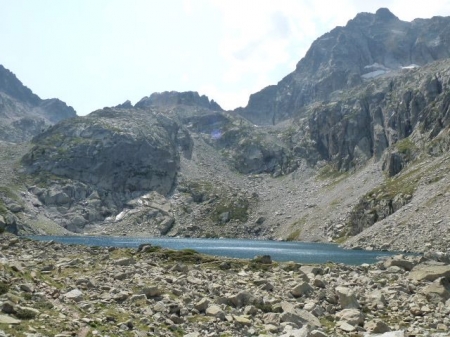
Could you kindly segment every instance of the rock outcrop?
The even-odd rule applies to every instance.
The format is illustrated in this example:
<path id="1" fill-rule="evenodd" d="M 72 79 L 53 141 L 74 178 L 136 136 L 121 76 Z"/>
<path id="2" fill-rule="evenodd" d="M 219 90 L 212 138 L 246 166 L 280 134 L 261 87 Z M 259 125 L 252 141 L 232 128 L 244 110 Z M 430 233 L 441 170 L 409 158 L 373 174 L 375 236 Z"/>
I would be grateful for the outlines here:
<path id="1" fill-rule="evenodd" d="M 192 106 L 208 109 L 214 111 L 224 111 L 214 100 L 209 100 L 209 98 L 204 95 L 200 96 L 197 92 L 188 91 L 190 92 L 177 92 L 173 91 L 167 92 L 168 91 L 160 93 L 152 93 L 149 97 L 145 97 L 136 103 L 135 107 L 139 108 L 156 107 L 171 107 L 179 105 Z"/>
<path id="2" fill-rule="evenodd" d="M 75 118 L 61 122 L 33 139 L 34 146 L 28 154 L 23 157 L 22 162 L 27 174 L 31 176 L 36 185 L 28 188 L 44 206 L 61 209 L 67 224 L 71 229 L 82 228 L 88 222 L 101 221 L 110 216 L 115 216 L 123 210 L 130 201 L 147 194 L 152 191 L 164 196 L 171 192 L 174 187 L 180 164 L 178 148 L 181 145 L 177 138 L 184 132 L 179 125 L 169 118 L 150 110 L 143 111 L 138 109 L 128 110 L 106 108 L 95 112 L 86 117 Z M 189 138 L 184 138 L 183 143 L 189 142 Z"/>

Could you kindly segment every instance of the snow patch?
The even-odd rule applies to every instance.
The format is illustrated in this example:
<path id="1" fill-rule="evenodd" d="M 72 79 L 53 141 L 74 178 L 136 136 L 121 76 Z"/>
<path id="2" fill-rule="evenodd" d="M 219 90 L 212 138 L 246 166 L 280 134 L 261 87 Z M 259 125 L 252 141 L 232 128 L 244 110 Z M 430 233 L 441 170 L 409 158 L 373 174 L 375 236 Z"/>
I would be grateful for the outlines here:
<path id="1" fill-rule="evenodd" d="M 404 69 L 410 69 L 419 68 L 419 66 L 415 64 L 410 64 L 412 65 L 409 65 L 401 68 Z"/>

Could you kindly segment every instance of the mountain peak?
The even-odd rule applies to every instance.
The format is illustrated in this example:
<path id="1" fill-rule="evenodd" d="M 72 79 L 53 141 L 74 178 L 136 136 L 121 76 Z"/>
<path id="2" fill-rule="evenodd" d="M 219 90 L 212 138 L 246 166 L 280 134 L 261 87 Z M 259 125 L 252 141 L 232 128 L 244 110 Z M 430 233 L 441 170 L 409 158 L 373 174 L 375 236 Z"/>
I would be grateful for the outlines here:
<path id="1" fill-rule="evenodd" d="M 200 96 L 198 92 L 192 91 L 183 92 L 171 91 L 166 91 L 164 92 L 160 92 L 152 93 L 149 97 L 145 97 L 138 102 L 135 106 L 139 108 L 145 108 L 150 106 L 154 106 L 165 107 L 178 105 L 197 106 L 205 108 L 212 110 L 220 111 L 224 110 L 213 100 L 209 100 L 209 98 L 204 95 Z"/>
<path id="2" fill-rule="evenodd" d="M 23 85 L 21 81 L 17 78 L 15 74 L 0 64 L 0 91 L 5 93 L 10 96 L 14 98 L 32 105 L 33 106 L 39 104 L 40 98 L 36 95 L 27 87 Z"/>
<path id="3" fill-rule="evenodd" d="M 399 20 L 399 18 L 392 13 L 388 8 L 381 8 L 377 10 L 375 14 L 376 18 L 382 21 L 388 21 L 395 20 Z"/>

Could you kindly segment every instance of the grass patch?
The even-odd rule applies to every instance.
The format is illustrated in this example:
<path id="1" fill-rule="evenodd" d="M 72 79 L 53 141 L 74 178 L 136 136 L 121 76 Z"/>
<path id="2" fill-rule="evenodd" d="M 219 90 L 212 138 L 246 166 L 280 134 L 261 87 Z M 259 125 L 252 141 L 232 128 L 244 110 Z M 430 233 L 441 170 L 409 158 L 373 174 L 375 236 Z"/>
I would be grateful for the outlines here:
<path id="1" fill-rule="evenodd" d="M 290 233 L 286 239 L 288 241 L 296 241 L 300 235 L 302 230 L 298 229 L 296 230 L 295 231 Z"/>
<path id="2" fill-rule="evenodd" d="M 347 241 L 348 237 L 346 236 L 343 236 L 339 237 L 335 239 L 333 239 L 334 242 L 338 244 L 342 244 Z"/>
<path id="3" fill-rule="evenodd" d="M 334 168 L 331 164 L 327 164 L 320 169 L 317 175 L 316 179 L 322 181 L 328 180 L 332 180 L 335 185 L 350 174 L 347 172 L 340 171 Z"/>
<path id="4" fill-rule="evenodd" d="M 4 282 L 0 282 L 0 295 L 6 294 L 9 290 L 9 286 L 8 284 Z"/>
<path id="5" fill-rule="evenodd" d="M 249 203 L 247 199 L 243 198 L 238 198 L 234 200 L 224 200 L 220 202 L 216 205 L 214 210 L 212 214 L 212 219 L 217 222 L 221 222 L 221 215 L 224 213 L 229 212 L 230 216 L 230 220 L 237 220 L 245 223 L 248 219 L 248 213 Z"/>

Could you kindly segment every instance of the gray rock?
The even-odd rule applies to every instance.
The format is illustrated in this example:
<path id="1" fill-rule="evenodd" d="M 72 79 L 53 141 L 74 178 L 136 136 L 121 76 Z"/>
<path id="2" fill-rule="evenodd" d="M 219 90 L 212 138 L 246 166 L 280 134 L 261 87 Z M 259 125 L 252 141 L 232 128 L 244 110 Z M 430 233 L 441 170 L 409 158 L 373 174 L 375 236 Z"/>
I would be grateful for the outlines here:
<path id="1" fill-rule="evenodd" d="M 223 321 L 224 319 L 225 321 L 225 314 L 224 312 L 219 306 L 215 305 L 211 305 L 206 309 L 205 313 L 207 316 L 211 316 L 219 319 Z"/>
<path id="2" fill-rule="evenodd" d="M 313 292 L 314 289 L 307 283 L 305 282 L 298 284 L 290 291 L 293 296 L 295 297 L 299 297 L 307 294 L 311 292 Z"/>
<path id="3" fill-rule="evenodd" d="M 356 309 L 345 309 L 337 313 L 336 312 L 336 317 L 337 317 L 342 321 L 346 322 L 354 326 L 358 325 L 362 326 L 364 322 L 364 316 L 360 310 Z"/>
<path id="4" fill-rule="evenodd" d="M 342 309 L 359 309 L 359 304 L 353 291 L 350 289 L 346 287 L 336 287 L 335 291 L 339 298 L 339 303 Z"/>
<path id="5" fill-rule="evenodd" d="M 443 302 L 447 301 L 450 297 L 450 284 L 447 278 L 442 277 L 437 279 L 430 284 L 423 288 L 420 292 L 425 295 L 428 301 L 434 303 Z"/>
<path id="6" fill-rule="evenodd" d="M 305 310 L 295 308 L 292 304 L 286 302 L 282 302 L 283 313 L 280 314 L 280 318 L 281 322 L 290 322 L 296 324 L 299 328 L 306 324 L 317 328 L 322 326 L 318 318 L 313 315 Z"/>
<path id="7" fill-rule="evenodd" d="M 0 315 L 0 324 L 9 324 L 16 325 L 21 323 L 21 320 L 17 319 L 14 318 L 6 315 Z"/>
<path id="8" fill-rule="evenodd" d="M 431 265 L 419 264 L 412 269 L 408 276 L 411 279 L 417 281 L 422 281 L 426 280 L 429 281 L 433 281 L 439 278 L 443 277 L 450 278 L 450 265 Z"/>
<path id="9" fill-rule="evenodd" d="M 142 293 L 148 297 L 148 298 L 153 297 L 157 297 L 162 295 L 163 293 L 162 289 L 161 289 L 157 286 L 147 286 L 141 289 Z"/>
<path id="10" fill-rule="evenodd" d="M 210 303 L 209 299 L 205 298 L 203 298 L 194 305 L 195 309 L 199 311 L 200 312 L 205 312 L 208 307 L 210 304 Z"/>
<path id="11" fill-rule="evenodd" d="M 83 293 L 81 290 L 77 289 L 74 289 L 64 294 L 63 297 L 69 300 L 72 300 L 76 302 L 79 302 L 83 300 Z"/>
<path id="12" fill-rule="evenodd" d="M 384 322 L 380 320 L 371 320 L 364 324 L 364 327 L 368 333 L 377 334 L 379 334 L 391 331 L 391 330 L 388 325 Z"/>
<path id="13" fill-rule="evenodd" d="M 113 261 L 114 265 L 121 266 L 129 266 L 133 264 L 135 264 L 135 260 L 132 258 L 122 258 L 118 260 Z"/>

